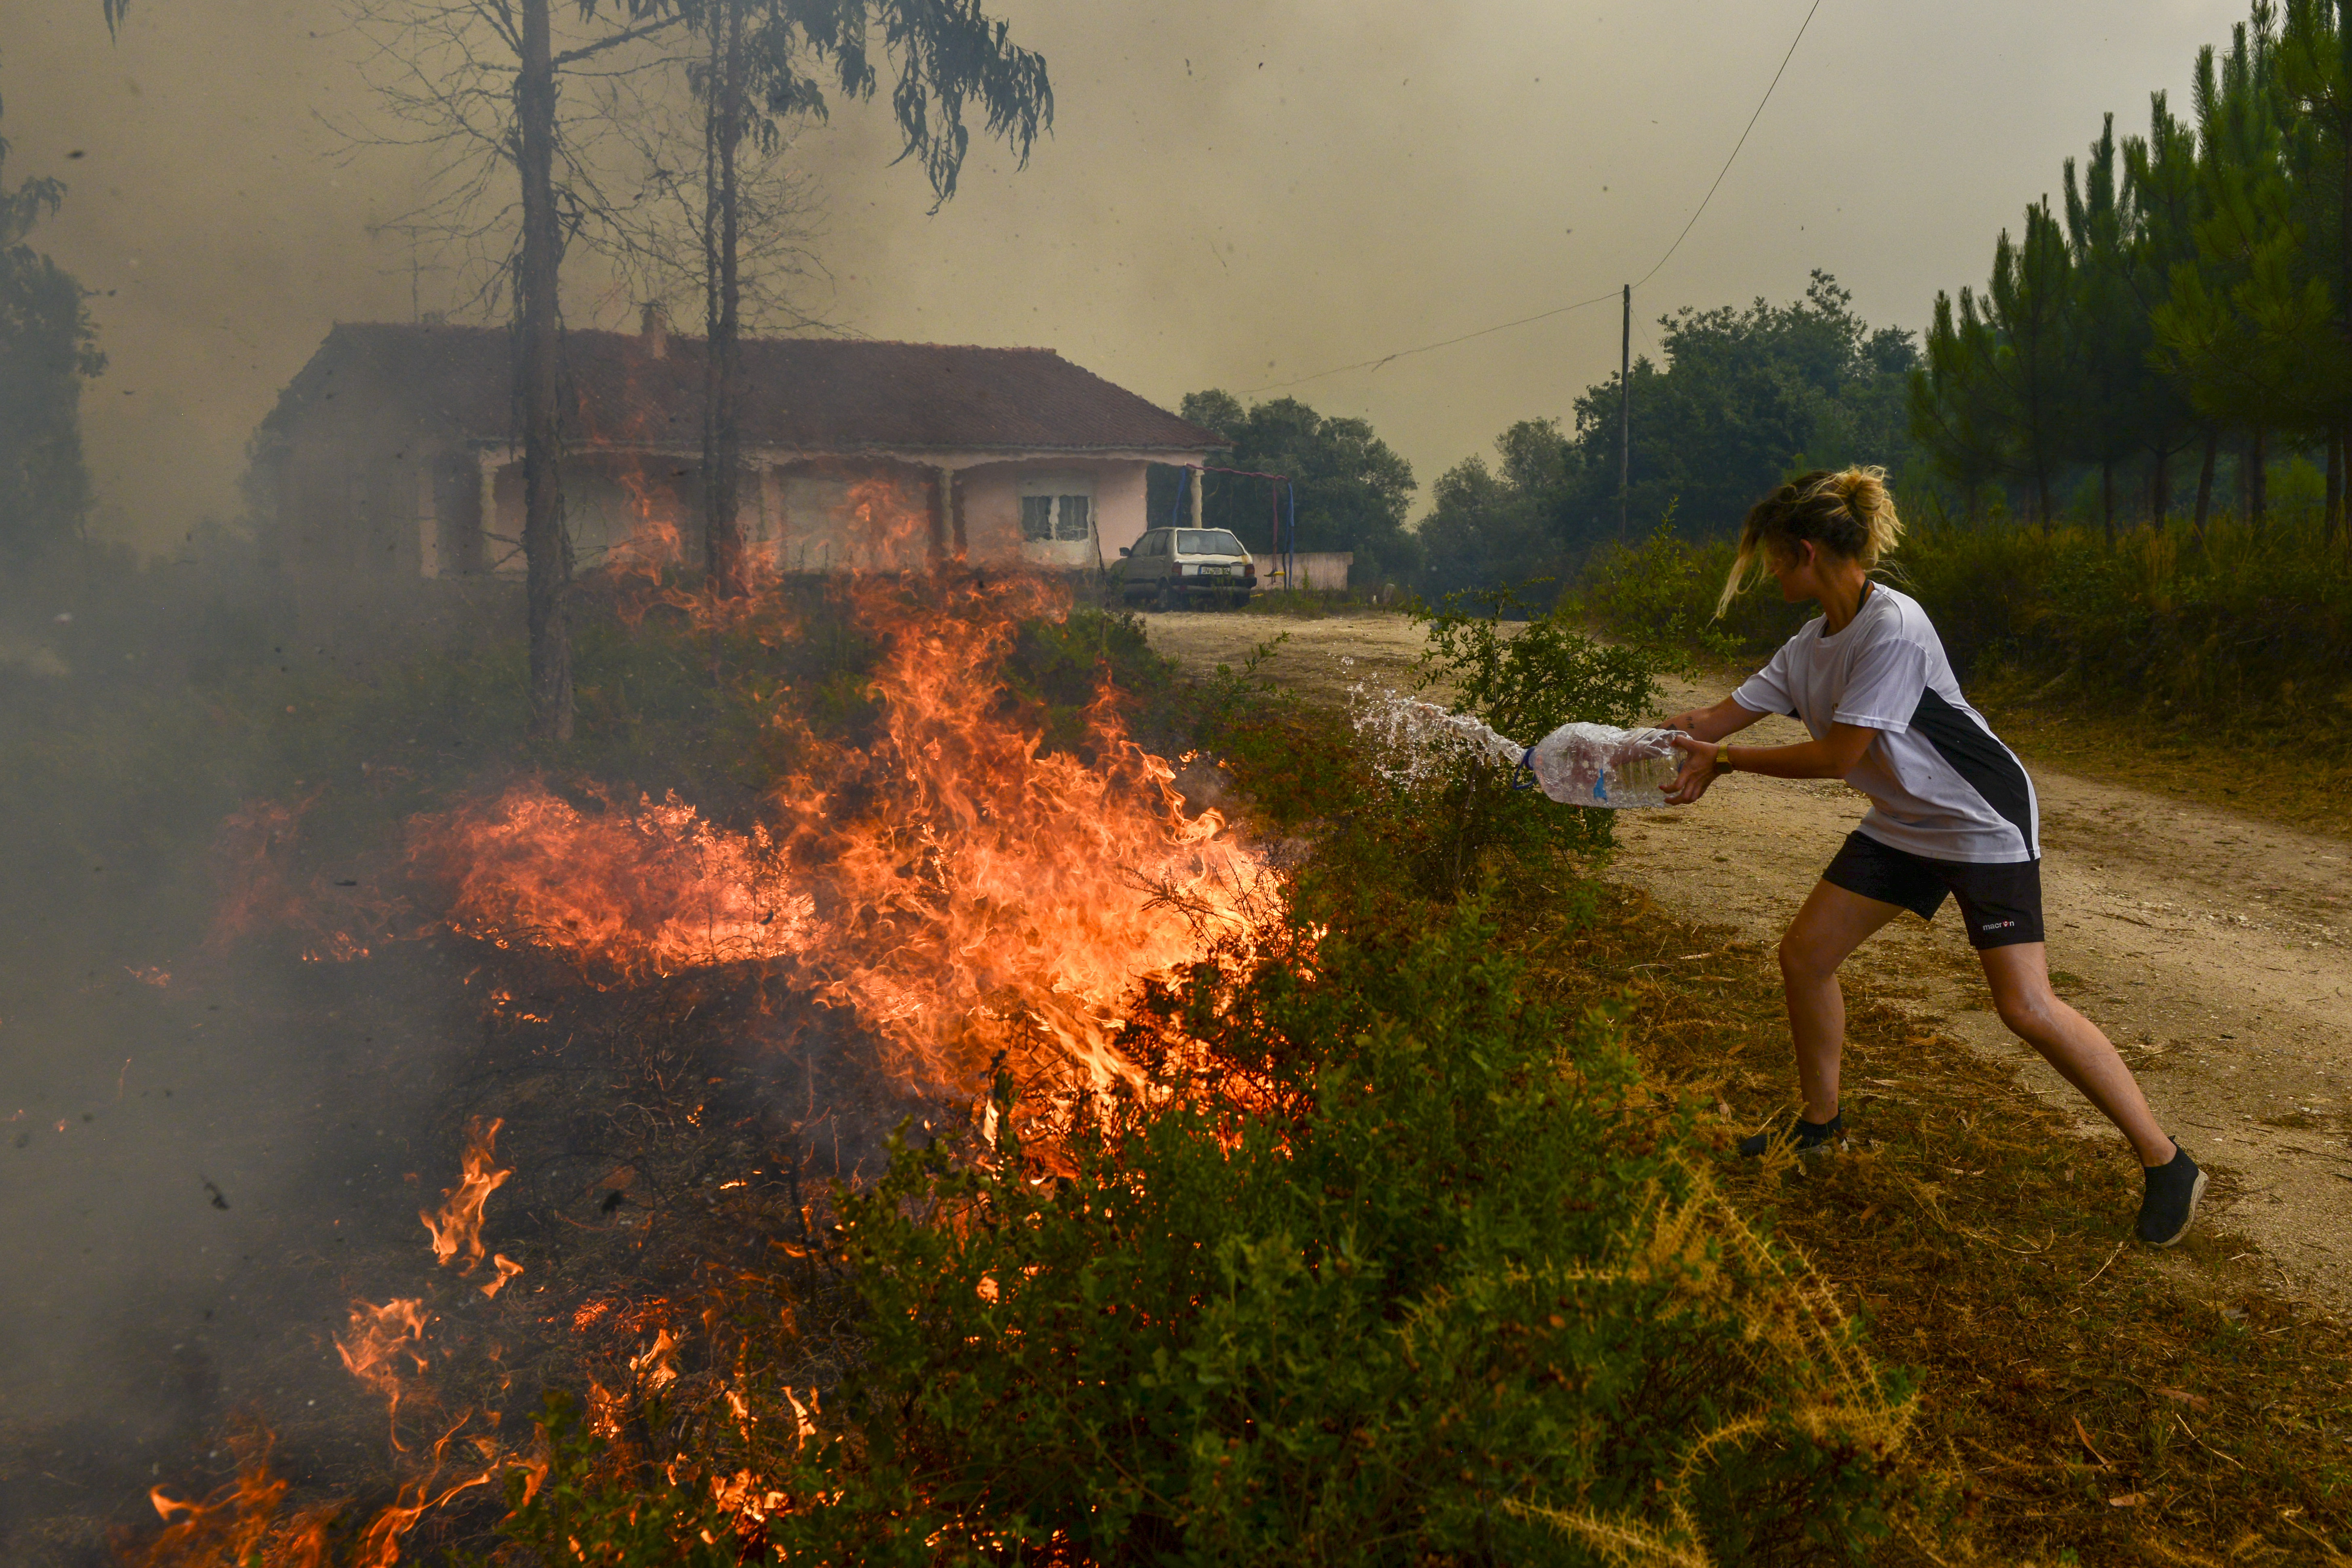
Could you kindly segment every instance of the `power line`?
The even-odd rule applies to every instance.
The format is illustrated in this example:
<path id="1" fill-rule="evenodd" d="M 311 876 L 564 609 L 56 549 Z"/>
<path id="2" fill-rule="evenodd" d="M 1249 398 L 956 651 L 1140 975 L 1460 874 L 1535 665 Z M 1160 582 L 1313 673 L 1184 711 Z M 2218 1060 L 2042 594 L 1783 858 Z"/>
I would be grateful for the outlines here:
<path id="1" fill-rule="evenodd" d="M 1633 285 L 1636 289 L 1646 284 L 1675 253 L 1706 210 L 1767 106 L 1821 4 L 1821 0 L 1814 0 L 1771 81 L 1738 140 L 1701 203 L 1681 233 L 1656 264 Z"/>
<path id="2" fill-rule="evenodd" d="M 1570 304 L 1438 342 L 1402 350 L 1375 358 L 1322 371 L 1289 380 L 1242 389 L 1244 395 L 1290 386 L 1357 369 L 1377 369 L 1396 360 L 1433 351 L 1585 308 L 1617 298 L 1618 290 L 1614 290 Z"/>
<path id="3" fill-rule="evenodd" d="M 1619 297 L 1619 290 L 1613 289 L 1606 293 L 1464 334 L 1286 380 L 1241 389 L 1241 395 L 1282 389 L 1351 371 L 1380 368 L 1396 360 L 1447 347 L 1590 307 Z M 1696 210 L 1659 260 L 1633 287 L 1644 286 L 1670 259 L 1704 214 L 1773 95 L 1822 0 L 1813 1 L 1759 104 Z"/>

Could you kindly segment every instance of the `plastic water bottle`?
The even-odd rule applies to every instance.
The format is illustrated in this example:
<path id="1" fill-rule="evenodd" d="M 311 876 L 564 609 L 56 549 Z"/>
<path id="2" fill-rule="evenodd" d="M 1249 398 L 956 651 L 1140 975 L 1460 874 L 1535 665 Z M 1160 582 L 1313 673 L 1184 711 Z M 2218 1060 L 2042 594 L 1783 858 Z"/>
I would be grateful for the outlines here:
<path id="1" fill-rule="evenodd" d="M 1412 784 L 1424 780 L 1447 744 L 1460 744 L 1514 772 L 1521 787 L 1532 785 L 1557 802 L 1581 806 L 1614 808 L 1665 807 L 1664 792 L 1680 771 L 1682 753 L 1674 746 L 1675 731 L 1647 728 L 1629 730 L 1585 722 L 1565 724 L 1531 747 L 1523 746 L 1472 716 L 1452 712 L 1425 700 L 1390 692 L 1373 695 L 1358 687 L 1356 692 L 1355 729 L 1389 754 L 1380 770 L 1395 783 Z"/>
<path id="2" fill-rule="evenodd" d="M 1557 802 L 1581 806 L 1617 808 L 1664 807 L 1667 804 L 1664 793 L 1680 771 L 1682 754 L 1673 744 L 1675 731 L 1646 728 L 1629 730 L 1579 721 L 1556 730 L 1528 751 L 1521 761 L 1543 793 Z"/>

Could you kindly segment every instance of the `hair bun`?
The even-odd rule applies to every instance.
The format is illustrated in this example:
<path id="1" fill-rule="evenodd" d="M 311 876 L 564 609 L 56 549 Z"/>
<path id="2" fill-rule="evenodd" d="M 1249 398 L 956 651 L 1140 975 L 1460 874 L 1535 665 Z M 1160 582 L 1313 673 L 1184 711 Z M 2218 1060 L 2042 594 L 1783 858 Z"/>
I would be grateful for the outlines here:
<path id="1" fill-rule="evenodd" d="M 1766 572 L 1768 552 L 1801 541 L 1811 542 L 1871 568 L 1900 541 L 1902 526 L 1883 467 L 1856 465 L 1837 471 L 1815 470 L 1787 481 L 1751 509 L 1742 529 L 1737 556 L 1717 604 L 1717 615 L 1721 616 L 1739 594 Z"/>

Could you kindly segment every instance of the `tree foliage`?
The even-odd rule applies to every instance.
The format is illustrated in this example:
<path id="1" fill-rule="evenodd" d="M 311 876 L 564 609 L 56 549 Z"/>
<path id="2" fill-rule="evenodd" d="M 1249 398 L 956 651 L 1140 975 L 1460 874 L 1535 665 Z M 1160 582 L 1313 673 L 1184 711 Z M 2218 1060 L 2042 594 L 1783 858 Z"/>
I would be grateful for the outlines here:
<path id="1" fill-rule="evenodd" d="M 1230 393 L 1213 389 L 1186 395 L 1179 408 L 1183 417 L 1213 431 L 1232 444 L 1219 466 L 1257 473 L 1285 475 L 1296 491 L 1297 548 L 1302 552 L 1353 552 L 1352 583 L 1365 584 L 1412 581 L 1420 565 L 1419 542 L 1405 526 L 1409 500 L 1417 485 L 1410 464 L 1380 438 L 1363 418 L 1325 416 L 1297 398 L 1285 397 L 1246 406 Z M 1255 553 L 1270 550 L 1278 520 L 1287 538 L 1290 498 L 1286 487 L 1241 474 L 1210 473 L 1203 479 L 1203 520 L 1209 526 L 1229 528 Z M 1155 470 L 1150 490 L 1152 522 L 1189 521 L 1189 497 L 1180 509 L 1177 471 Z"/>
<path id="2" fill-rule="evenodd" d="M 0 179 L 0 549 L 15 565 L 24 564 L 78 531 L 91 500 L 90 482 L 82 454 L 79 419 L 81 383 L 104 369 L 83 289 L 71 276 L 27 242 L 38 221 L 59 211 L 66 193 L 61 181 L 34 176 L 11 188 Z M 0 170 L 5 170 L 8 143 L 0 138 Z"/>
<path id="3" fill-rule="evenodd" d="M 1870 326 L 1853 311 L 1851 295 L 1826 272 L 1815 271 L 1803 298 L 1783 306 L 1759 299 L 1747 308 L 1685 309 L 1659 320 L 1664 363 L 1640 357 L 1633 365 L 1630 510 L 1646 525 L 1663 518 L 1701 538 L 1734 529 L 1756 497 L 1793 469 L 1853 460 L 1906 466 L 1905 377 L 1917 359 L 1910 332 Z M 1613 377 L 1577 398 L 1570 435 L 1550 421 L 1521 421 L 1498 437 L 1495 463 L 1475 457 L 1447 471 L 1433 489 L 1433 509 L 1418 529 L 1427 557 L 1423 591 L 1435 594 L 1565 577 L 1617 534 L 1619 385 Z"/>
<path id="4" fill-rule="evenodd" d="M 1989 287 L 1940 296 L 1911 397 L 1911 428 L 1935 474 L 1957 489 L 1972 518 L 1988 486 L 2015 486 L 2029 512 L 2051 523 L 2073 472 L 2097 476 L 2096 513 L 2111 541 L 2118 513 L 2160 520 L 2173 510 L 2172 458 L 2187 447 L 2202 447 L 2194 521 L 2202 537 L 2222 446 L 2233 447 L 2242 515 L 2259 522 L 2267 511 L 2267 471 L 2281 450 L 2325 452 L 2326 527 L 2332 536 L 2342 521 L 2347 427 L 2352 424 L 2352 5 L 2346 0 L 2257 0 L 2223 47 L 2204 47 L 2195 62 L 2190 115 L 2175 116 L 2162 93 L 2153 94 L 2147 132 L 2116 141 L 2111 114 L 2083 162 L 2065 161 L 2063 216 L 2046 198 L 2029 206 L 2021 236 L 2000 235 Z"/>

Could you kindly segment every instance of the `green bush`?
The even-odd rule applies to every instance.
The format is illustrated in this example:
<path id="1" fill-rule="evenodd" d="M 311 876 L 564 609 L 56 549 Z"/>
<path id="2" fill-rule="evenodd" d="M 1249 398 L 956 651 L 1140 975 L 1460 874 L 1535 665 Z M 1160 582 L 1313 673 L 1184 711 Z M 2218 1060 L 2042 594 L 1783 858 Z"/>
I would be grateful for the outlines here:
<path id="1" fill-rule="evenodd" d="M 1561 610 L 1527 618 L 1523 603 L 1507 591 L 1451 596 L 1441 607 L 1416 606 L 1428 643 L 1420 671 L 1420 687 L 1506 736 L 1528 745 L 1572 721 L 1631 727 L 1655 713 L 1664 695 L 1657 677 L 1670 661 L 1647 642 L 1596 642 Z M 1390 784 L 1379 800 L 1423 891 L 1447 898 L 1469 885 L 1486 858 L 1502 852 L 1538 864 L 1555 849 L 1596 850 L 1613 844 L 1614 813 L 1601 809 L 1563 806 L 1520 784 L 1511 769 L 1465 751 L 1446 768 L 1423 784 Z"/>
<path id="2" fill-rule="evenodd" d="M 1646 1097 L 1606 1016 L 1564 1016 L 1530 995 L 1475 900 L 1424 931 L 1364 930 L 1335 909 L 1272 923 L 1149 1000 L 1130 1043 L 1153 1070 L 1148 1092 L 1100 1100 L 1076 1117 L 1050 1182 L 1003 1141 L 983 1163 L 959 1163 L 944 1144 L 898 1148 L 887 1177 L 847 1201 L 843 1220 L 868 1338 L 866 1363 L 829 1407 L 846 1423 L 803 1457 L 788 1487 L 801 1501 L 769 1525 L 785 1563 L 1384 1563 L 1849 1559 L 1878 1531 L 1890 1458 L 1909 1415 L 1902 1389 L 1867 1364 L 1820 1287 L 1794 1279 L 1683 1157 L 1687 1126 Z"/>
<path id="3" fill-rule="evenodd" d="M 1635 548 L 1609 547 L 1596 553 L 1567 603 L 1612 637 L 1658 650 L 1660 657 L 1686 666 L 1692 655 L 1723 661 L 1768 650 L 1783 642 L 1811 612 L 1811 607 L 1787 605 L 1770 586 L 1742 595 L 1720 619 L 1715 609 L 1736 552 L 1731 540 L 1692 542 L 1673 531 L 1669 518 L 1650 539 Z"/>

